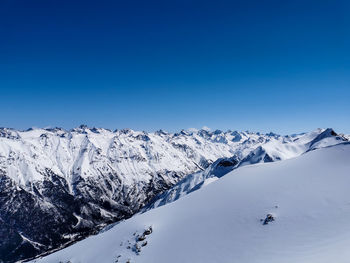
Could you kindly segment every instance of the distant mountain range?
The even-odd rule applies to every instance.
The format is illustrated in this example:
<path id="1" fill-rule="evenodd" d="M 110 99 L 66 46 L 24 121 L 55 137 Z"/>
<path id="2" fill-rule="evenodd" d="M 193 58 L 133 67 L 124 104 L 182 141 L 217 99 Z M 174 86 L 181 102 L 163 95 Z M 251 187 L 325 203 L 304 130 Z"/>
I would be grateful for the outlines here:
<path id="1" fill-rule="evenodd" d="M 349 136 L 335 133 L 332 129 L 318 129 L 312 132 L 298 135 L 282 136 L 273 133 L 265 134 L 247 132 L 210 130 L 187 131 L 183 130 L 177 133 L 168 133 L 161 130 L 153 133 L 135 131 L 128 129 L 114 131 L 83 126 L 68 131 L 59 128 L 51 129 L 32 129 L 25 131 L 4 128 L 0 129 L 0 262 L 12 262 L 33 257 L 68 245 L 89 235 L 97 233 L 107 225 L 130 217 L 138 212 L 143 212 L 176 200 L 210 183 L 238 167 L 265 162 L 271 162 L 293 158 L 313 150 L 343 143 L 349 141 Z"/>

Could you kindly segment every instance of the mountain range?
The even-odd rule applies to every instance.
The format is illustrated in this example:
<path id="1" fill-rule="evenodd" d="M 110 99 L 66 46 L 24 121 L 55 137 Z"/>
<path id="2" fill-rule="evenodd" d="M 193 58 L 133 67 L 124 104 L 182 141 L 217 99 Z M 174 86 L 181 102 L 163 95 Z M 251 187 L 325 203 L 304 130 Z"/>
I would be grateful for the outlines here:
<path id="1" fill-rule="evenodd" d="M 4 128 L 0 129 L 0 262 L 14 262 L 18 260 L 29 259 L 62 248 L 91 235 L 106 231 L 114 225 L 124 221 L 136 214 L 146 214 L 153 209 L 175 201 L 210 184 L 233 171 L 259 163 L 265 163 L 292 159 L 318 149 L 343 144 L 349 142 L 349 136 L 337 133 L 330 129 L 318 129 L 312 132 L 302 134 L 282 136 L 273 133 L 265 134 L 251 132 L 196 130 L 169 133 L 161 130 L 151 133 L 135 131 L 127 129 L 113 131 L 99 128 L 90 128 L 83 125 L 68 131 L 60 128 L 19 130 Z"/>
<path id="2" fill-rule="evenodd" d="M 310 151 L 296 158 L 275 162 L 264 163 L 241 167 L 230 172 L 205 187 L 191 193 L 176 201 L 134 216 L 97 235 L 90 237 L 60 251 L 33 261 L 33 263 L 80 262 L 90 263 L 95 262 L 107 263 L 112 262 L 136 262 L 140 263 L 153 262 L 186 263 L 197 262 L 210 263 L 214 262 L 281 263 L 308 263 L 312 262 L 325 263 L 331 262 L 344 263 L 349 262 L 350 229 L 349 225 L 350 215 L 350 195 L 348 188 L 350 181 L 349 173 L 350 165 L 350 143 L 344 143 Z"/>

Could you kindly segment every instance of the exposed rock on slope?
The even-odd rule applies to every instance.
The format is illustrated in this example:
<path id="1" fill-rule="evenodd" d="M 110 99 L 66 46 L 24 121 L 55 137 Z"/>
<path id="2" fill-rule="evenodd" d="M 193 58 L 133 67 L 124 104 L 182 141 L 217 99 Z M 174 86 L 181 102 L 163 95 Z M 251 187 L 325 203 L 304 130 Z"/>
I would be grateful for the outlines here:
<path id="1" fill-rule="evenodd" d="M 186 176 L 206 169 L 219 158 L 230 157 L 242 161 L 253 151 L 257 155 L 262 151 L 267 153 L 272 160 L 291 158 L 297 156 L 311 147 L 305 145 L 326 131 L 321 129 L 309 134 L 292 136 L 284 136 L 244 132 L 226 132 L 201 130 L 197 132 L 182 131 L 174 134 L 159 131 L 154 133 L 138 132 L 126 129 L 113 132 L 105 129 L 81 127 L 68 131 L 59 128 L 51 129 L 32 129 L 25 131 L 19 131 L 4 128 L 0 129 L 0 221 L 4 223 L 0 227 L 0 259 L 4 262 L 12 262 L 16 260 L 31 257 L 43 252 L 56 248 L 100 230 L 105 225 L 131 216 L 157 195 L 166 191 Z M 345 139 L 332 133 L 325 145 L 335 144 Z M 222 162 L 222 167 L 231 167 Z"/>
<path id="2" fill-rule="evenodd" d="M 283 137 L 271 133 L 268 135 L 274 139 L 268 141 L 252 150 L 244 156 L 238 151 L 233 157 L 225 158 L 221 158 L 216 161 L 206 169 L 187 176 L 170 189 L 156 197 L 145 207 L 141 210 L 144 212 L 150 209 L 170 203 L 184 196 L 205 186 L 235 169 L 247 165 L 277 161 L 296 157 L 306 152 L 320 148 L 334 145 L 348 141 L 344 136 L 340 136 L 331 129 L 318 129 L 316 131 L 298 136 L 288 137 Z"/>
<path id="3" fill-rule="evenodd" d="M 130 262 L 145 263 L 149 262 L 156 263 L 191 263 L 195 262 L 208 263 L 217 262 L 282 263 L 327 263 L 331 262 L 348 263 L 350 256 L 350 225 L 349 187 L 350 181 L 349 173 L 350 167 L 350 143 L 342 144 L 310 151 L 296 158 L 275 162 L 239 167 L 206 187 L 172 203 L 134 216 L 122 222 L 102 234 L 90 237 L 62 250 L 35 261 L 37 263 L 78 262 L 91 263 Z M 142 241 L 135 240 L 148 226 L 152 226 L 153 233 L 146 237 L 147 245 L 143 247 L 139 245 Z M 129 242 L 139 250 L 129 249 Z"/>

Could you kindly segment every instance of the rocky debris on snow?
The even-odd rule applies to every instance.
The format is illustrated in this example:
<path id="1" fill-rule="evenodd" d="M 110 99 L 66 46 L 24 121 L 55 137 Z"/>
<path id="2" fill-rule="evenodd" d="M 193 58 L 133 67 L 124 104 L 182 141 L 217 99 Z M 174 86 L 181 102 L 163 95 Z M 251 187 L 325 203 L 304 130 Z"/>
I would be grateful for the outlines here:
<path id="1" fill-rule="evenodd" d="M 262 222 L 263 220 L 263 225 L 266 225 L 271 222 L 275 221 L 275 217 L 271 214 L 269 214 L 271 213 L 267 214 L 265 219 L 261 219 Z"/>
<path id="2" fill-rule="evenodd" d="M 281 136 L 248 132 L 218 131 L 212 132 L 204 129 L 197 131 L 182 131 L 176 134 L 160 131 L 153 133 L 140 132 L 127 129 L 113 132 L 107 129 L 82 126 L 69 131 L 59 128 L 39 129 L 35 128 L 24 131 L 4 128 L 0 128 L 0 237 L 0 257 L 3 262 L 8 263 L 35 257 L 50 250 L 60 248 L 98 232 L 105 226 L 117 222 L 130 217 L 144 208 L 149 209 L 167 204 L 203 187 L 238 167 L 257 163 L 289 159 L 300 155 L 308 151 L 338 144 L 348 143 L 349 137 L 339 135 L 330 129 L 319 129 L 310 133 L 287 136 Z"/>
<path id="3" fill-rule="evenodd" d="M 142 241 L 146 239 L 146 236 L 145 235 L 141 235 L 137 237 L 137 241 Z"/>
<path id="4" fill-rule="evenodd" d="M 133 250 L 138 256 L 141 251 L 141 246 L 137 243 L 136 243 L 133 248 Z"/>
<path id="5" fill-rule="evenodd" d="M 131 238 L 120 242 L 119 248 L 120 246 L 122 250 L 124 246 L 127 251 L 123 251 L 126 253 L 122 253 L 117 256 L 114 263 L 123 262 L 129 258 L 127 257 L 133 254 L 138 255 L 140 255 L 142 248 L 148 245 L 148 241 L 145 239 L 154 232 L 152 226 L 149 226 L 140 231 L 135 231 L 131 236 Z"/>
<path id="6" fill-rule="evenodd" d="M 153 231 L 152 226 L 149 227 L 149 228 L 144 231 L 143 235 L 150 235 Z"/>

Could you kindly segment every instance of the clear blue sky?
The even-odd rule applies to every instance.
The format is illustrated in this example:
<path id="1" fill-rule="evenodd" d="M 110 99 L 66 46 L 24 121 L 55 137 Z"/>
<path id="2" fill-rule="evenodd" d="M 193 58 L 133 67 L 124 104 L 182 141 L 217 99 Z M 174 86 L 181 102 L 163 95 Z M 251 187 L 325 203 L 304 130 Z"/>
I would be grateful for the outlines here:
<path id="1" fill-rule="evenodd" d="M 214 129 L 230 129 L 285 133 L 306 131 L 319 127 L 332 127 L 341 132 L 350 133 L 350 1 L 297 1 L 232 1 L 189 1 L 130 1 L 18 0 L 2 0 L 0 4 L 0 126 L 19 128 L 57 126 L 69 129 L 82 124 L 113 129 L 129 127 L 133 129 L 152 131 L 160 128 L 171 131 L 187 128 L 207 126 Z"/>

